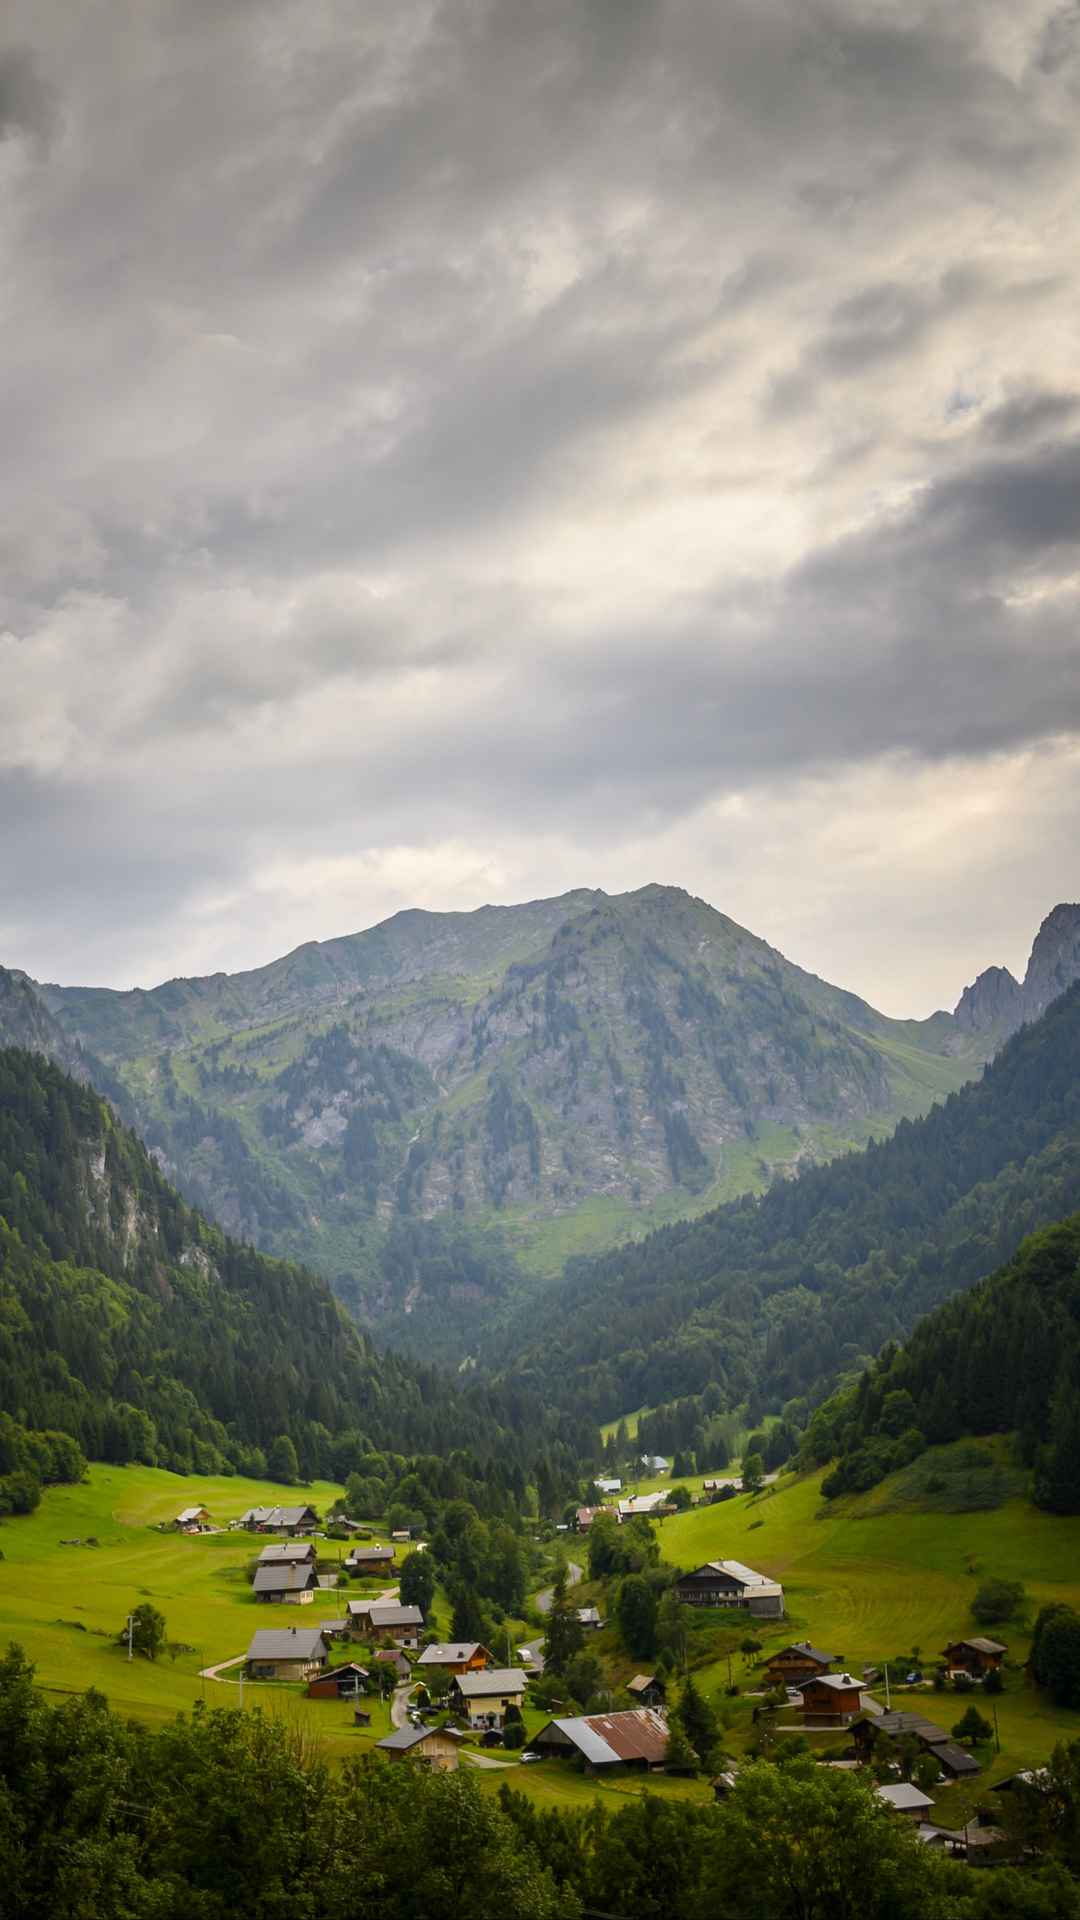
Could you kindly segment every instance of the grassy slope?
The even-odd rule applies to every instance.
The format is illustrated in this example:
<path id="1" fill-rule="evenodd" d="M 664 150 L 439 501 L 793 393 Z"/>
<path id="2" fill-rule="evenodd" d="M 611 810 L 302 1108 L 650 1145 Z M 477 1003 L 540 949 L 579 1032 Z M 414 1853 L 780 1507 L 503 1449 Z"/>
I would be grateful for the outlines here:
<path id="1" fill-rule="evenodd" d="M 756 1500 L 747 1496 L 666 1520 L 660 1530 L 663 1558 L 687 1568 L 712 1558 L 734 1557 L 784 1582 L 788 1616 L 782 1629 L 757 1630 L 768 1652 L 798 1636 L 833 1650 L 856 1669 L 920 1646 L 923 1660 L 933 1662 L 948 1640 L 978 1630 L 969 1608 L 980 1580 L 995 1575 L 1023 1580 L 1035 1608 L 1058 1598 L 1080 1607 L 1080 1519 L 1051 1516 L 1018 1498 L 989 1513 L 938 1513 L 889 1507 L 887 1483 L 869 1495 L 826 1504 L 820 1498 L 820 1474 L 786 1480 Z M 1059 1738 L 1080 1736 L 1080 1713 L 1055 1709 L 1014 1672 L 997 1702 L 1001 1756 L 990 1755 L 974 1797 L 1018 1767 L 1042 1762 Z M 958 1696 L 919 1689 L 912 1698 L 894 1692 L 894 1703 L 916 1706 L 939 1724 L 951 1727 L 967 1703 Z M 1031 1636 L 1011 1625 L 994 1631 L 1010 1645 L 1010 1664 L 1025 1660 Z M 703 1673 L 706 1691 L 719 1696 L 728 1676 L 725 1662 Z M 946 1799 L 960 1805 L 959 1789 L 949 1789 Z"/>

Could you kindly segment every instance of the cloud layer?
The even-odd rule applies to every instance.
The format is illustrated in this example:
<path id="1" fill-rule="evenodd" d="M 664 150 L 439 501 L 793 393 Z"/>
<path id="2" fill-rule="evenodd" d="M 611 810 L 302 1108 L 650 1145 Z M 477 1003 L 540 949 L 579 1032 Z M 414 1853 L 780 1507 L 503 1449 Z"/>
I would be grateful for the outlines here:
<path id="1" fill-rule="evenodd" d="M 46 977 L 120 984 L 253 962 L 411 904 L 460 907 L 582 884 L 619 888 L 657 878 L 692 887 L 819 970 L 898 1012 L 930 1010 L 992 959 L 1019 965 L 1041 913 L 1080 890 L 1080 547 L 1080 450 L 1075 223 L 1080 171 L 1080 9 L 992 0 L 747 0 L 500 0 L 116 5 L 14 0 L 0 40 L 0 273 L 5 325 L 0 537 L 0 958 Z"/>

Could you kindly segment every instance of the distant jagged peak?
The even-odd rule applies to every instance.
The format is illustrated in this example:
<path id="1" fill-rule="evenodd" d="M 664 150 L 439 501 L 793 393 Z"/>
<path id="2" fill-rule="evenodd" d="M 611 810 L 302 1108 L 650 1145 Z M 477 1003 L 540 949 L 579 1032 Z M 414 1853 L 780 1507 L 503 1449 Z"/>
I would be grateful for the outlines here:
<path id="1" fill-rule="evenodd" d="M 955 1020 L 965 1031 L 993 1033 L 1002 1041 L 1022 1025 L 1039 1019 L 1049 1006 L 1080 977 L 1080 903 L 1058 903 L 1044 919 L 1035 938 L 1022 985 L 1005 967 L 993 966 L 983 971 L 961 996 L 955 1010 Z"/>
<path id="2" fill-rule="evenodd" d="M 1035 938 L 1023 986 L 1025 1006 L 1024 1019 L 1037 1019 L 1054 1000 L 1080 977 L 1080 903 L 1059 903 L 1045 918 Z"/>
<path id="3" fill-rule="evenodd" d="M 956 1006 L 954 1016 L 959 1026 L 969 1032 L 985 1032 L 1012 1021 L 1019 1009 L 1022 999 L 1022 987 L 1007 968 L 994 965 L 981 972 L 973 983 L 965 988 Z"/>

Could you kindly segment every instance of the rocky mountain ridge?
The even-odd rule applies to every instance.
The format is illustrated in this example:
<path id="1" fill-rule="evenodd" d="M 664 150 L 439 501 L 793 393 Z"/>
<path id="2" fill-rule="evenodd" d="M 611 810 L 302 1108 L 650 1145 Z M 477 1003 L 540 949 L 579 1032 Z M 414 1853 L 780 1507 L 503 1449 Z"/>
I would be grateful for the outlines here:
<path id="1" fill-rule="evenodd" d="M 1038 929 L 1022 984 L 1006 967 L 993 966 L 983 971 L 961 996 L 953 1015 L 965 1033 L 990 1035 L 999 1045 L 1022 1025 L 1036 1020 L 1080 975 L 1080 904 L 1062 902 L 1053 909 Z"/>
<path id="2" fill-rule="evenodd" d="M 7 1035 L 0 997 L 0 1036 L 79 1054 L 97 1086 L 108 1076 L 167 1175 L 229 1230 L 270 1251 L 304 1257 L 331 1278 L 356 1312 L 409 1345 L 420 1320 L 429 1343 L 435 1315 L 455 1356 L 462 1324 L 513 1295 L 517 1260 L 554 1275 L 568 1254 L 613 1244 L 663 1221 L 686 1217 L 893 1129 L 978 1073 L 1013 1015 L 1008 977 L 981 976 L 953 1014 L 899 1022 L 793 964 L 759 938 L 685 891 L 653 885 L 619 897 L 583 888 L 556 899 L 448 915 L 407 912 L 361 934 L 303 947 L 264 968 L 126 992 L 21 984 L 16 996 L 23 1033 Z M 1060 973 L 1080 972 L 1072 909 L 1057 909 L 1043 927 L 1029 974 L 1045 993 Z M 23 1037 L 36 1019 L 41 1039 Z"/>

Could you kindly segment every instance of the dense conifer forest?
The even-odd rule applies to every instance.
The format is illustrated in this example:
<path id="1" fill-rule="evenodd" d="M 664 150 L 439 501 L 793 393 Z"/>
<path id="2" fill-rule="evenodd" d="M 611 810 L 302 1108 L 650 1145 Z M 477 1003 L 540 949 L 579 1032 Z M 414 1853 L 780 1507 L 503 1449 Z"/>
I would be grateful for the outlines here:
<path id="1" fill-rule="evenodd" d="M 923 1319 L 903 1347 L 889 1346 L 856 1385 L 833 1396 L 815 1414 L 802 1452 L 813 1463 L 841 1456 L 822 1488 L 828 1496 L 870 1487 L 896 1467 L 908 1464 L 926 1447 L 969 1435 L 1016 1434 L 1020 1459 L 1032 1469 L 1036 1504 L 1060 1513 L 1080 1513 L 1080 1213 L 1025 1240 L 1014 1259 L 997 1274 Z"/>
<path id="2" fill-rule="evenodd" d="M 714 1387 L 728 1408 L 754 1394 L 765 1407 L 801 1396 L 814 1405 L 844 1373 L 865 1364 L 887 1340 L 904 1337 L 921 1314 L 988 1274 L 1012 1255 L 1024 1235 L 1080 1207 L 1080 987 L 1072 987 L 1035 1025 L 1021 1029 L 982 1075 L 918 1121 L 902 1121 L 890 1140 L 776 1184 L 759 1200 L 746 1198 L 603 1256 L 569 1263 L 563 1283 L 512 1324 L 502 1341 L 501 1357 L 516 1377 L 566 1405 L 584 1407 L 602 1419 Z"/>
<path id="3" fill-rule="evenodd" d="M 0 1404 L 11 1418 L 0 1473 L 34 1475 L 25 1429 L 67 1435 L 87 1457 L 122 1463 L 134 1459 L 183 1471 L 274 1473 L 276 1458 L 304 1477 L 345 1478 L 371 1451 L 468 1455 L 467 1479 L 523 1484 L 525 1477 L 573 1489 L 578 1460 L 596 1449 L 596 1435 L 586 1422 L 546 1412 L 535 1395 L 473 1387 L 460 1391 L 438 1372 L 379 1353 L 347 1317 L 325 1282 L 299 1267 L 265 1257 L 212 1227 L 171 1189 L 144 1148 L 97 1095 L 37 1055 L 0 1050 Z M 46 1461 L 37 1479 L 60 1478 Z"/>

